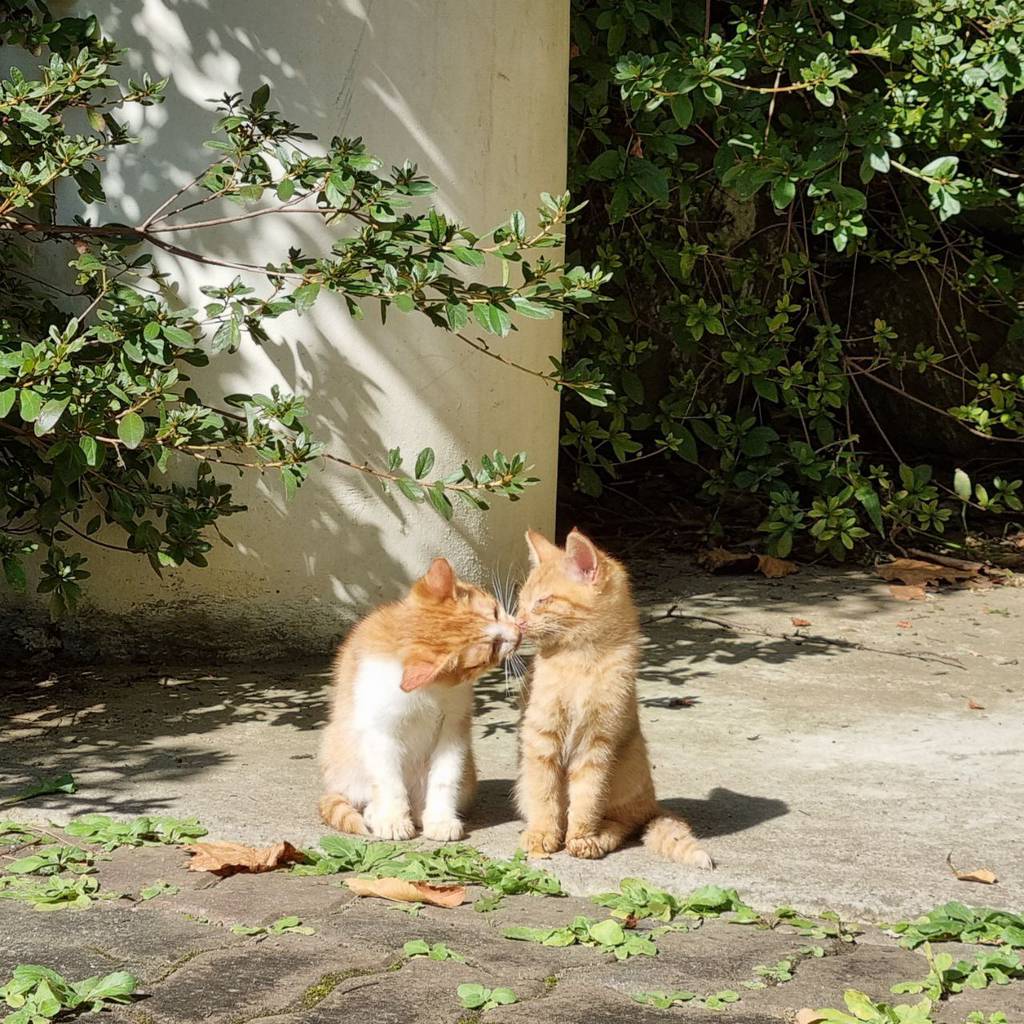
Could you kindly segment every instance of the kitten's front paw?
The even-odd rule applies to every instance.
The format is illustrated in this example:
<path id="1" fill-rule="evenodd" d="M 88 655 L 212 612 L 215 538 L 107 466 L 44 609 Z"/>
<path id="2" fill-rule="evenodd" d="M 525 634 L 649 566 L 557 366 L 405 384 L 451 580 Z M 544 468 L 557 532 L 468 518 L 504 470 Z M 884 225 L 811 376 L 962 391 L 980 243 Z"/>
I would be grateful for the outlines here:
<path id="1" fill-rule="evenodd" d="M 535 829 L 528 829 L 521 835 L 520 846 L 530 858 L 546 858 L 563 848 L 562 835 L 554 832 Z"/>
<path id="2" fill-rule="evenodd" d="M 463 823 L 456 817 L 445 819 L 424 819 L 422 832 L 423 838 L 444 842 L 451 842 L 461 840 L 465 834 Z"/>
<path id="3" fill-rule="evenodd" d="M 413 838 L 416 833 L 416 828 L 408 812 L 400 809 L 378 808 L 371 804 L 363 813 L 363 817 L 371 832 L 377 838 L 388 840 L 407 840 Z"/>
<path id="4" fill-rule="evenodd" d="M 598 859 L 604 856 L 607 851 L 602 845 L 598 836 L 594 835 L 578 835 L 568 839 L 566 843 L 566 850 L 571 856 L 586 859 Z"/>

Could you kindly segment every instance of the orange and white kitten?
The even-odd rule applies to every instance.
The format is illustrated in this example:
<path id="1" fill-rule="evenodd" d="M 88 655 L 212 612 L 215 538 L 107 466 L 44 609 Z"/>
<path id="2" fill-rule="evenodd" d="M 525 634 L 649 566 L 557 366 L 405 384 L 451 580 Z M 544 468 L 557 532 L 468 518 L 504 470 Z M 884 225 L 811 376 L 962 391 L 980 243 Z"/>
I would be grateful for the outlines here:
<path id="1" fill-rule="evenodd" d="M 341 831 L 401 840 L 412 838 L 418 825 L 426 838 L 443 841 L 459 840 L 465 834 L 460 817 L 471 801 L 477 784 L 470 737 L 474 681 L 514 650 L 522 637 L 519 628 L 493 597 L 458 579 L 447 560 L 437 557 L 403 600 L 377 608 L 353 629 L 335 656 L 333 702 L 320 751 L 324 792 L 318 808 L 325 823 Z"/>
<path id="2" fill-rule="evenodd" d="M 627 573 L 622 565 L 575 530 L 569 534 L 564 551 L 533 530 L 526 533 L 533 568 L 520 592 L 518 625 L 539 650 L 532 663 L 520 737 L 520 772 L 516 799 L 527 826 L 520 843 L 528 855 L 544 857 L 564 847 L 573 857 L 598 858 L 621 846 L 626 839 L 644 829 L 644 843 L 656 853 L 671 860 L 709 869 L 714 865 L 684 821 L 668 813 L 657 803 L 645 741 L 640 728 L 636 691 L 641 638 Z"/>

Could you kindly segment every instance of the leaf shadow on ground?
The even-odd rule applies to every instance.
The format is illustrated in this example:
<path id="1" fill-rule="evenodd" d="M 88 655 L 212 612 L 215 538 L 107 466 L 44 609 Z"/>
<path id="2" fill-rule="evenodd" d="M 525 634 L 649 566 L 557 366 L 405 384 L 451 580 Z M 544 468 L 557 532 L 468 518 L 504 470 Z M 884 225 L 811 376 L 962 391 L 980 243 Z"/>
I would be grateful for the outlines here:
<path id="1" fill-rule="evenodd" d="M 299 752 L 287 756 L 282 770 L 292 771 L 291 760 L 313 761 L 316 747 L 315 731 L 326 717 L 328 669 L 322 661 L 308 666 L 275 666 L 265 672 L 241 667 L 213 670 L 83 669 L 51 674 L 0 689 L 0 717 L 4 722 L 4 742 L 0 750 L 0 800 L 42 777 L 72 771 L 80 788 L 76 795 L 58 794 L 24 805 L 27 811 L 81 813 L 92 810 L 118 814 L 155 813 L 181 799 L 192 785 L 213 774 L 243 766 L 253 744 L 267 738 L 262 727 L 285 727 L 285 731 L 309 734 Z M 216 734 L 228 729 L 244 729 L 249 738 L 235 733 L 231 741 L 213 739 Z M 160 789 L 137 798 L 129 795 L 140 783 Z"/>

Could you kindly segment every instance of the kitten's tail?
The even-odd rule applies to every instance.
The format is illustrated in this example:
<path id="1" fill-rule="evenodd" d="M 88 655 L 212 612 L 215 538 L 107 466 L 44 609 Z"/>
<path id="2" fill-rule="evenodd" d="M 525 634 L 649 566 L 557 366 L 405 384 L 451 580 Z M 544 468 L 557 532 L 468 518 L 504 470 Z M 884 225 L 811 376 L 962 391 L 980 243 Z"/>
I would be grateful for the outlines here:
<path id="1" fill-rule="evenodd" d="M 323 795 L 319 803 L 319 812 L 322 819 L 327 825 L 341 832 L 358 835 L 370 835 L 369 830 L 360 812 L 340 793 L 328 792 Z"/>
<path id="2" fill-rule="evenodd" d="M 687 823 L 680 818 L 666 813 L 659 807 L 659 813 L 648 824 L 643 836 L 643 842 L 653 853 L 671 861 L 686 864 L 708 870 L 714 868 L 714 862 L 707 852 L 702 849 Z"/>

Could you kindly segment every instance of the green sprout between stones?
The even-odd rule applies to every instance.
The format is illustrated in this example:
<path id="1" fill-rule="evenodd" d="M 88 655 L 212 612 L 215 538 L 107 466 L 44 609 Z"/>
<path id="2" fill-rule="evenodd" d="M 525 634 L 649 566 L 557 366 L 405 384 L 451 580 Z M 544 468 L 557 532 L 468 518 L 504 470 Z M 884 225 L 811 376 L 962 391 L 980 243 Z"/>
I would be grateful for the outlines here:
<path id="1" fill-rule="evenodd" d="M 20 965 L 15 967 L 12 976 L 0 989 L 0 997 L 13 1012 L 3 1018 L 3 1024 L 46 1024 L 52 1020 L 85 1012 L 95 1013 L 109 1006 L 130 1002 L 136 991 L 138 981 L 131 974 L 121 971 L 102 976 L 91 977 L 77 982 L 69 982 L 61 975 L 45 966 L 33 965 Z"/>
<path id="2" fill-rule="evenodd" d="M 162 880 L 158 880 L 148 886 L 144 887 L 140 892 L 139 899 L 143 901 L 149 901 L 164 896 L 171 896 L 180 892 L 180 887 Z"/>
<path id="3" fill-rule="evenodd" d="M 667 922 L 680 915 L 695 918 L 716 917 L 731 912 L 744 919 L 756 920 L 757 916 L 751 907 L 745 904 L 734 889 L 726 889 L 713 885 L 703 886 L 684 898 L 679 898 L 641 879 L 626 878 L 621 881 L 619 892 L 605 892 L 592 897 L 593 902 L 610 910 L 613 917 L 623 920 L 630 919 L 639 920 L 651 918 Z"/>
<path id="4" fill-rule="evenodd" d="M 310 936 L 316 932 L 312 927 L 303 926 L 298 916 L 289 915 L 280 917 L 268 925 L 254 925 L 236 924 L 229 929 L 233 934 L 244 936 L 257 936 L 264 937 L 291 934 Z"/>
<path id="5" fill-rule="evenodd" d="M 931 1024 L 932 1001 L 926 998 L 913 1005 L 902 1004 L 892 1005 L 882 1002 L 875 1002 L 863 992 L 853 989 L 846 989 L 844 996 L 847 1012 L 830 1008 L 816 1010 L 815 1014 L 818 1019 L 833 1024 Z"/>
<path id="6" fill-rule="evenodd" d="M 457 994 L 463 1008 L 486 1011 L 501 1005 L 509 1005 L 518 1002 L 518 998 L 512 989 L 504 987 L 488 988 L 478 983 L 466 983 L 458 986 Z"/>
<path id="7" fill-rule="evenodd" d="M 982 907 L 972 907 L 956 901 L 951 901 L 912 921 L 901 921 L 884 926 L 891 932 L 900 936 L 900 944 L 911 950 L 927 942 L 957 941 L 968 943 L 1007 945 L 1013 948 L 1024 948 L 1024 915 Z"/>
<path id="8" fill-rule="evenodd" d="M 40 875 L 55 875 L 65 871 L 77 874 L 92 873 L 94 856 L 92 852 L 75 846 L 65 845 L 52 845 L 42 848 L 34 853 L 18 859 L 5 866 L 5 871 L 10 874 L 19 875 L 35 874 Z"/>
<path id="9" fill-rule="evenodd" d="M 38 881 L 34 877 L 18 876 L 0 876 L 0 900 L 11 900 L 30 903 L 38 911 L 85 910 L 96 900 L 120 898 L 121 893 L 100 893 L 99 883 L 94 877 L 82 876 L 71 879 L 58 876 L 49 877 Z"/>
<path id="10" fill-rule="evenodd" d="M 667 1009 L 692 1002 L 713 1010 L 720 1010 L 731 1004 L 739 1001 L 741 997 L 738 993 L 732 990 L 723 990 L 702 997 L 693 992 L 686 990 L 670 990 L 635 993 L 632 997 L 636 1002 L 660 1009 Z"/>
<path id="11" fill-rule="evenodd" d="M 403 947 L 403 954 L 407 959 L 412 959 L 424 957 L 436 961 L 443 961 L 450 960 L 464 963 L 465 957 L 448 948 L 444 943 L 439 942 L 432 945 L 423 939 L 415 939 L 406 942 Z"/>
<path id="12" fill-rule="evenodd" d="M 953 956 L 947 953 L 934 954 L 930 943 L 925 943 L 924 950 L 930 969 L 926 977 L 919 981 L 908 981 L 893 985 L 891 991 L 896 994 L 905 993 L 923 993 L 934 1001 L 942 1000 L 951 995 L 960 993 L 967 989 L 978 990 L 987 988 L 990 984 L 1007 985 L 1011 980 L 1024 978 L 1024 964 L 1017 953 L 1009 949 L 980 954 L 973 960 L 954 960 Z"/>
<path id="13" fill-rule="evenodd" d="M 599 948 L 603 952 L 614 955 L 617 960 L 626 960 L 635 956 L 656 956 L 658 952 L 657 946 L 647 934 L 626 929 L 617 921 L 611 918 L 600 921 L 594 921 L 584 916 L 577 916 L 570 925 L 562 927 L 542 928 L 515 926 L 507 928 L 503 933 L 505 938 L 536 943 L 546 946 L 561 947 L 580 945 Z"/>

